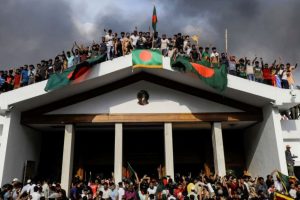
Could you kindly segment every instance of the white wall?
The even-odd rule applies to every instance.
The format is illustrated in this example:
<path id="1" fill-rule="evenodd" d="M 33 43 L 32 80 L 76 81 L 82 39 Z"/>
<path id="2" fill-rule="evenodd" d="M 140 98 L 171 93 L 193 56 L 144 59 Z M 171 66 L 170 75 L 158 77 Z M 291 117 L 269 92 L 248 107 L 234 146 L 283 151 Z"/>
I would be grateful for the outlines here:
<path id="1" fill-rule="evenodd" d="M 254 176 L 261 176 L 265 177 L 266 175 L 271 173 L 275 169 L 279 169 L 282 173 L 287 174 L 287 170 L 283 145 L 283 140 L 281 130 L 280 119 L 281 117 L 277 109 L 270 105 L 263 108 L 263 113 L 264 121 L 247 129 L 244 134 L 244 141 L 246 161 L 246 166 L 250 173 Z"/>
<path id="2" fill-rule="evenodd" d="M 20 114 L 17 110 L 13 110 L 9 115 L 6 122 L 4 126 L 3 133 L 2 137 L 4 145 L 1 145 L 0 170 L 0 185 L 11 182 L 13 178 L 17 178 L 22 180 L 24 164 L 26 160 L 31 160 L 36 162 L 36 169 L 38 164 L 40 154 L 41 142 L 41 134 L 20 124 Z"/>
<path id="3" fill-rule="evenodd" d="M 300 127 L 300 120 L 281 120 L 282 134 L 284 139 L 300 139 L 300 131 L 299 133 Z"/>
<path id="4" fill-rule="evenodd" d="M 76 104 L 50 112 L 49 114 L 88 114 L 111 113 L 195 113 L 218 112 L 239 112 L 240 110 L 200 98 L 181 92 L 167 88 L 151 83 L 144 81 L 140 81 L 133 84 L 116 90 L 111 92 Z M 137 93 L 141 90 L 147 90 L 150 96 L 148 105 L 142 106 L 137 103 Z"/>
<path id="5" fill-rule="evenodd" d="M 284 146 L 283 147 L 285 150 L 286 146 L 286 145 L 290 145 L 291 147 L 292 154 L 294 154 L 299 157 L 297 158 L 295 158 L 295 166 L 300 166 L 300 124 L 300 120 L 281 120 L 282 134 L 284 142 Z"/>

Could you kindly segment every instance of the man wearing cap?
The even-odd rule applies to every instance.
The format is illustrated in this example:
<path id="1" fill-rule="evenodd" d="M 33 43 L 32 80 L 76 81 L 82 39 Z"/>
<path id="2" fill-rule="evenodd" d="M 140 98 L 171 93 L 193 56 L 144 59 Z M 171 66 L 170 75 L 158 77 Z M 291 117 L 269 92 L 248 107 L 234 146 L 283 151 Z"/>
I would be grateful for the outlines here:
<path id="1" fill-rule="evenodd" d="M 29 178 L 27 181 L 27 184 L 23 186 L 22 191 L 21 189 L 21 194 L 23 194 L 25 192 L 29 193 L 29 191 L 31 187 L 32 183 L 31 185 L 31 181 Z"/>
<path id="2" fill-rule="evenodd" d="M 291 150 L 290 152 L 291 147 L 290 145 L 286 145 L 286 149 L 285 153 L 286 157 L 286 161 L 287 165 L 288 173 L 289 176 L 295 176 L 294 171 L 294 158 L 297 158 L 297 156 L 291 154 Z"/>
<path id="3" fill-rule="evenodd" d="M 18 178 L 14 178 L 12 181 L 13 190 L 12 191 L 12 199 L 15 200 L 18 198 L 19 194 L 20 193 L 22 188 L 22 184 L 20 180 Z"/>

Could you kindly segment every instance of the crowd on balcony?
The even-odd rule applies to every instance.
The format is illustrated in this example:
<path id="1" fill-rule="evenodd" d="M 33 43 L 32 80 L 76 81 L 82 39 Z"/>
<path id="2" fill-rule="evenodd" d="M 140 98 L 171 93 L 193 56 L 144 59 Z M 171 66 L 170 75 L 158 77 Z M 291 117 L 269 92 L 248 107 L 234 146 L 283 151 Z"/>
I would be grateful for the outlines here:
<path id="1" fill-rule="evenodd" d="M 251 199 L 259 200 L 268 199 L 274 199 L 274 192 L 281 193 L 296 199 L 300 199 L 300 186 L 295 178 L 290 179 L 287 187 L 275 171 L 265 177 L 252 177 L 248 172 L 244 172 L 243 176 L 238 178 L 231 172 L 224 177 L 220 177 L 215 174 L 209 174 L 201 173 L 197 176 L 193 177 L 176 174 L 174 180 L 168 176 L 160 176 L 157 178 L 147 176 L 139 177 L 136 172 L 129 178 L 124 178 L 122 182 L 115 183 L 113 178 L 106 178 L 97 176 L 89 181 L 82 181 L 79 177 L 75 177 L 72 182 L 72 186 L 68 195 L 59 183 L 47 181 L 34 181 L 29 179 L 24 185 L 17 178 L 13 179 L 12 183 L 3 185 L 1 189 L 0 196 L 0 200 L 26 200 L 30 199 L 35 200 L 66 200 L 69 198 L 72 200 L 197 200 L 230 199 L 242 199 L 246 200 Z"/>
<path id="2" fill-rule="evenodd" d="M 60 53 L 53 59 L 46 59 L 35 65 L 31 64 L 13 68 L 9 70 L 0 70 L 0 93 L 15 89 L 48 79 L 54 73 L 61 73 L 66 69 L 82 62 L 89 58 L 105 54 L 108 60 L 129 54 L 134 49 L 160 49 L 163 56 L 171 56 L 175 54 L 189 57 L 192 62 L 196 62 L 204 60 L 214 63 L 225 64 L 229 74 L 253 81 L 263 83 L 277 87 L 288 89 L 292 89 L 296 86 L 293 76 L 293 72 L 296 68 L 298 64 L 292 65 L 289 63 L 284 64 L 280 58 L 269 65 L 261 59 L 256 57 L 252 60 L 248 58 L 237 58 L 233 55 L 228 55 L 225 53 L 219 53 L 216 47 L 204 47 L 197 45 L 199 39 L 178 33 L 169 38 L 165 33 L 159 36 L 157 32 L 153 34 L 149 32 L 139 32 L 135 30 L 131 33 L 122 32 L 119 34 L 110 30 L 103 30 L 106 32 L 99 43 L 93 42 L 90 46 L 79 45 L 75 42 L 70 51 Z"/>

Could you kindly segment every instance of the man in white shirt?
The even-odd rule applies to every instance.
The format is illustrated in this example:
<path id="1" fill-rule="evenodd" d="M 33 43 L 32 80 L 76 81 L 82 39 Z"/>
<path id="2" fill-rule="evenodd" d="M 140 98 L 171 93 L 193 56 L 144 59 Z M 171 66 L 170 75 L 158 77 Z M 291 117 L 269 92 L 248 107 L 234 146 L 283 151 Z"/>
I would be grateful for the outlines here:
<path id="1" fill-rule="evenodd" d="M 139 40 L 139 36 L 137 35 L 137 31 L 135 30 L 133 34 L 133 35 L 130 36 L 131 42 L 133 48 L 136 48 L 137 41 Z"/>
<path id="2" fill-rule="evenodd" d="M 123 187 L 123 183 L 121 182 L 119 182 L 118 185 L 118 200 L 122 200 L 123 197 L 125 193 L 125 191 Z"/>
<path id="3" fill-rule="evenodd" d="M 274 184 L 276 191 L 277 191 L 281 193 L 282 192 L 284 192 L 284 189 L 282 184 L 279 178 L 276 176 L 276 181 L 275 179 Z"/>
<path id="4" fill-rule="evenodd" d="M 281 64 L 280 67 L 280 69 L 278 73 L 281 77 L 281 82 L 282 88 L 287 89 L 289 89 L 289 85 L 287 75 L 287 70 L 284 64 Z"/>
<path id="5" fill-rule="evenodd" d="M 250 60 L 246 58 L 245 57 L 246 65 L 246 69 L 247 79 L 253 81 L 255 81 L 254 72 L 254 68 L 252 64 L 251 66 Z"/>
<path id="6" fill-rule="evenodd" d="M 296 199 L 297 195 L 297 191 L 294 184 L 291 184 L 290 187 L 291 188 L 289 192 L 290 196 L 295 199 Z"/>
<path id="7" fill-rule="evenodd" d="M 29 178 L 27 181 L 27 184 L 24 186 L 23 187 L 20 194 L 24 194 L 22 193 L 27 192 L 28 193 L 31 187 L 31 181 Z"/>
<path id="8" fill-rule="evenodd" d="M 29 195 L 30 194 L 34 193 L 34 189 L 36 186 L 35 182 L 34 184 L 33 182 L 28 191 Z"/>
<path id="9" fill-rule="evenodd" d="M 33 193 L 29 194 L 31 195 L 31 200 L 40 200 L 41 194 L 37 191 L 39 190 L 37 186 L 34 186 Z"/>
<path id="10" fill-rule="evenodd" d="M 149 187 L 147 190 L 148 194 L 151 195 L 149 194 L 154 194 L 155 196 L 157 188 L 158 187 L 154 186 L 153 182 L 150 182 Z"/>
<path id="11" fill-rule="evenodd" d="M 210 56 L 210 59 L 211 63 L 215 64 L 219 64 L 219 53 L 217 51 L 216 47 L 212 47 L 212 52 Z"/>
<path id="12" fill-rule="evenodd" d="M 109 199 L 110 198 L 111 190 L 108 186 L 108 183 L 104 183 L 104 186 L 102 190 L 101 190 L 103 193 L 102 198 L 105 199 Z"/>
<path id="13" fill-rule="evenodd" d="M 168 51 L 168 46 L 170 42 L 169 41 L 167 37 L 166 39 L 166 34 L 163 34 L 162 36 L 161 43 L 161 47 L 162 55 L 165 56 L 167 55 Z"/>
<path id="14" fill-rule="evenodd" d="M 34 83 L 34 79 L 36 74 L 36 72 L 33 65 L 29 65 L 28 75 L 29 79 L 28 84 L 33 84 Z"/>
<path id="15" fill-rule="evenodd" d="M 71 68 L 74 64 L 74 58 L 75 58 L 73 54 L 72 56 L 70 51 L 68 51 L 66 57 L 68 64 L 68 68 Z M 63 51 L 64 56 L 65 54 L 65 52 Z"/>
<path id="16" fill-rule="evenodd" d="M 113 38 L 112 31 L 113 30 L 109 29 L 105 36 L 105 38 L 107 49 L 107 59 L 110 60 L 111 60 L 112 49 L 113 45 Z M 104 30 L 105 32 L 107 31 L 105 30 Z"/>
<path id="17" fill-rule="evenodd" d="M 50 197 L 49 196 L 50 189 L 48 184 L 47 181 L 44 181 L 43 185 L 42 186 L 42 195 L 46 200 Z"/>

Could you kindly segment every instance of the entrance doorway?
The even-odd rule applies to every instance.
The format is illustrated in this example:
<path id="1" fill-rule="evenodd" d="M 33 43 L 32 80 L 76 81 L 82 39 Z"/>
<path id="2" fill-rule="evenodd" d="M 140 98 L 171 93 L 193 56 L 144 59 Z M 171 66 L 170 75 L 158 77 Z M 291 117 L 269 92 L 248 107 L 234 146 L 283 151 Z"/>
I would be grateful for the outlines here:
<path id="1" fill-rule="evenodd" d="M 212 143 L 211 130 L 203 129 L 180 128 L 180 129 L 173 128 L 173 138 L 174 160 L 174 166 L 175 174 L 185 175 L 189 175 L 191 173 L 192 176 L 197 176 L 203 169 L 205 163 L 213 170 L 213 154 Z"/>
<path id="2" fill-rule="evenodd" d="M 163 124 L 153 125 L 148 124 L 144 125 L 125 125 L 123 128 L 123 165 L 126 169 L 129 162 L 133 169 L 137 172 L 139 177 L 140 177 L 146 174 L 152 177 L 158 177 L 157 169 L 160 165 L 164 165 L 164 134 Z"/>
<path id="3" fill-rule="evenodd" d="M 114 169 L 114 141 L 115 133 L 113 124 L 108 126 L 94 127 L 77 127 L 76 130 L 75 146 L 74 163 L 73 174 L 82 176 L 83 180 L 88 180 L 96 178 L 98 176 L 102 178 L 110 178 Z"/>

